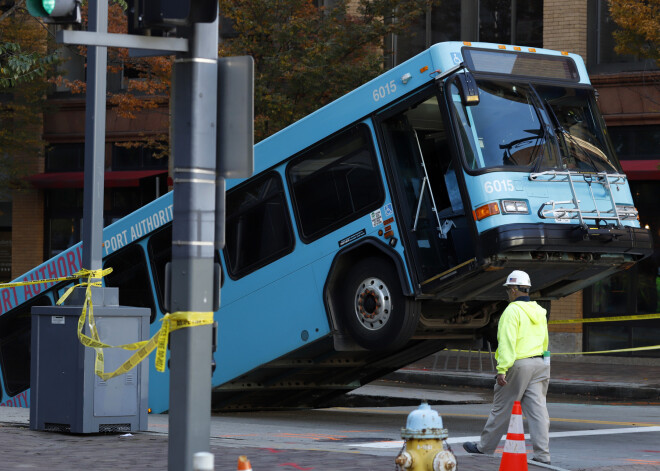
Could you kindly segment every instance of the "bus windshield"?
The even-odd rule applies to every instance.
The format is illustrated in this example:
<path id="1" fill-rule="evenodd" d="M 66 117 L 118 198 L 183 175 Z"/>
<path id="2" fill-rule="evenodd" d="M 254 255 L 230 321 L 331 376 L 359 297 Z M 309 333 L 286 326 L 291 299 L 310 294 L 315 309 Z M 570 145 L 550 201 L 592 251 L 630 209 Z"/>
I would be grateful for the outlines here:
<path id="1" fill-rule="evenodd" d="M 457 82 L 450 83 L 450 92 L 453 111 L 459 128 L 458 132 L 463 144 L 465 163 L 470 170 L 489 169 L 535 171 L 572 169 L 577 171 L 619 173 L 619 166 L 604 133 L 604 125 L 590 90 L 560 86 L 538 85 L 500 80 L 483 80 L 477 80 L 480 102 L 473 106 L 466 106 L 462 103 Z"/>
<path id="2" fill-rule="evenodd" d="M 606 137 L 604 122 L 597 107 L 593 94 L 590 90 L 584 89 L 542 85 L 533 86 L 541 98 L 547 110 L 555 132 L 559 137 L 563 168 L 587 172 L 598 172 L 621 173 L 620 165 Z"/>

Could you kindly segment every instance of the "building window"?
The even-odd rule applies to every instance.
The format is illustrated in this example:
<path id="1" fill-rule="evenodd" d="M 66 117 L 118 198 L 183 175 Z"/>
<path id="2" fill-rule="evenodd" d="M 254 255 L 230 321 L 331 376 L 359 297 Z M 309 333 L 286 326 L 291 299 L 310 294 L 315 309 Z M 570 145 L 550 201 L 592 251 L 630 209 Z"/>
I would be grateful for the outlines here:
<path id="1" fill-rule="evenodd" d="M 74 172 L 83 171 L 84 167 L 84 143 L 65 143 L 63 144 L 55 144 L 49 145 L 46 149 L 46 159 L 45 164 L 46 172 Z"/>
<path id="2" fill-rule="evenodd" d="M 542 47 L 543 39 L 543 0 L 522 1 L 518 0 L 480 0 L 479 5 L 479 41 L 503 44 L 513 44 L 534 47 Z"/>
<path id="3" fill-rule="evenodd" d="M 409 34 L 399 36 L 390 39 L 394 57 L 390 66 L 397 65 L 419 53 L 436 43 L 446 41 L 477 41 L 504 44 L 513 44 L 532 47 L 543 47 L 543 0 L 444 0 L 440 6 L 432 7 L 413 24 Z"/>
<path id="4" fill-rule="evenodd" d="M 657 191 L 658 183 L 653 181 L 631 181 L 630 185 L 635 204 L 639 211 L 641 225 L 650 229 L 654 241 L 655 253 L 628 270 L 616 274 L 595 284 L 584 291 L 584 318 L 605 317 L 656 313 L 660 311 L 660 215 L 657 211 Z M 660 319 L 610 322 L 584 324 L 584 351 L 597 351 L 657 345 L 660 337 Z M 660 356 L 660 351 L 655 350 L 618 354 L 638 356 Z"/>
<path id="5" fill-rule="evenodd" d="M 641 125 L 637 126 L 608 126 L 608 130 L 611 140 L 618 155 L 621 160 L 660 160 L 660 125 Z"/>
<path id="6" fill-rule="evenodd" d="M 57 188 L 46 191 L 46 218 L 47 222 L 46 231 L 46 258 L 52 257 L 82 240 L 83 216 L 83 200 L 84 192 L 82 188 Z M 166 180 L 164 176 L 153 176 L 146 178 L 142 178 L 138 187 L 121 187 L 105 188 L 104 195 L 103 223 L 104 227 L 118 220 L 155 199 L 166 192 Z"/>
<path id="7" fill-rule="evenodd" d="M 284 256 L 293 250 L 294 242 L 290 216 L 280 175 L 275 172 L 271 172 L 229 191 L 226 196 L 226 242 L 225 253 L 228 273 L 234 279 L 242 277 Z"/>
<path id="8" fill-rule="evenodd" d="M 158 158 L 153 150 L 145 147 L 125 147 L 113 142 L 112 151 L 112 171 L 127 170 L 154 169 L 168 169 L 168 159 L 163 157 Z"/>
<path id="9" fill-rule="evenodd" d="M 588 28 L 587 45 L 587 64 L 589 73 L 613 73 L 627 71 L 655 70 L 657 67 L 652 59 L 641 60 L 629 55 L 620 55 L 615 52 L 616 41 L 613 36 L 618 27 L 611 17 L 609 12 L 608 3 L 600 0 L 588 0 L 587 7 Z"/>
<path id="10" fill-rule="evenodd" d="M 369 129 L 364 125 L 358 125 L 310 149 L 294 159 L 286 170 L 298 223 L 303 241 L 310 242 L 377 208 L 383 200 L 384 195 Z"/>
<path id="11" fill-rule="evenodd" d="M 431 8 L 412 25 L 410 34 L 400 35 L 393 37 L 390 49 L 394 52 L 394 61 L 393 66 L 405 61 L 436 43 L 446 41 L 452 41 L 461 39 L 461 0 L 444 0 L 441 7 Z"/>
<path id="12" fill-rule="evenodd" d="M 657 262 L 651 257 L 639 263 L 633 268 L 598 282 L 585 290 L 584 318 L 612 317 L 639 314 L 649 314 L 658 312 L 660 305 L 659 301 L 660 281 Z M 584 325 L 584 351 L 604 351 L 657 345 L 660 337 L 660 319 L 645 320 L 602 322 Z M 616 355 L 633 356 L 647 356 L 660 357 L 660 351 L 656 350 L 617 353 Z"/>

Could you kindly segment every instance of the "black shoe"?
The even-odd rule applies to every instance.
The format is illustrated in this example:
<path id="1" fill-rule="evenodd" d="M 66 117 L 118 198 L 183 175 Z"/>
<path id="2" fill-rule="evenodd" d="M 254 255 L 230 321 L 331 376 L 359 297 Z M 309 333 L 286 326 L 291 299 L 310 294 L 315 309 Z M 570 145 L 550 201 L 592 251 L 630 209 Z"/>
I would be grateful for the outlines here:
<path id="1" fill-rule="evenodd" d="M 551 462 L 549 461 L 544 461 L 536 458 L 532 458 L 532 462 L 533 461 L 548 465 L 551 465 Z"/>
<path id="2" fill-rule="evenodd" d="M 476 443 L 474 442 L 465 442 L 463 443 L 463 447 L 468 453 L 475 454 L 484 454 L 478 448 Z"/>

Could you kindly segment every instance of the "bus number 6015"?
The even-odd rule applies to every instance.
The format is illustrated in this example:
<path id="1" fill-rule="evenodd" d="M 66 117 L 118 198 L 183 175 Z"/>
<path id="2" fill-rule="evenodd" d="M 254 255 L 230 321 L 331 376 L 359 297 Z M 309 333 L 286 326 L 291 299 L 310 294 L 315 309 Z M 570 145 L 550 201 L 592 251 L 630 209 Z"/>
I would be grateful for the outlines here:
<path id="1" fill-rule="evenodd" d="M 514 186 L 512 180 L 507 180 L 503 179 L 499 180 L 488 181 L 484 183 L 484 189 L 486 193 L 489 193 L 505 191 L 514 191 Z"/>
<path id="2" fill-rule="evenodd" d="M 374 101 L 377 102 L 381 99 L 383 99 L 386 97 L 395 93 L 397 89 L 396 85 L 395 80 L 391 80 L 390 82 L 375 89 L 374 89 L 372 93 Z"/>

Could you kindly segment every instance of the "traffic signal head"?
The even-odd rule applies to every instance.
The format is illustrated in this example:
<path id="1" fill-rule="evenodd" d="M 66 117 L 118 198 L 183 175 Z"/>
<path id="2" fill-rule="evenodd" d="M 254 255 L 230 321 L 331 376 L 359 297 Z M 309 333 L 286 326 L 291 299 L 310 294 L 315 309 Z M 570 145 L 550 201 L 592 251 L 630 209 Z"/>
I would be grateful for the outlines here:
<path id="1" fill-rule="evenodd" d="M 45 23 L 64 24 L 81 24 L 81 19 L 80 6 L 81 0 L 27 0 L 26 3 L 29 13 L 34 16 L 41 17 Z"/>
<path id="2" fill-rule="evenodd" d="M 140 34 L 148 30 L 153 31 L 169 31 L 178 26 L 189 26 L 193 23 L 213 23 L 217 17 L 218 5 L 218 0 L 127 0 L 128 8 L 128 29 L 130 34 Z"/>

